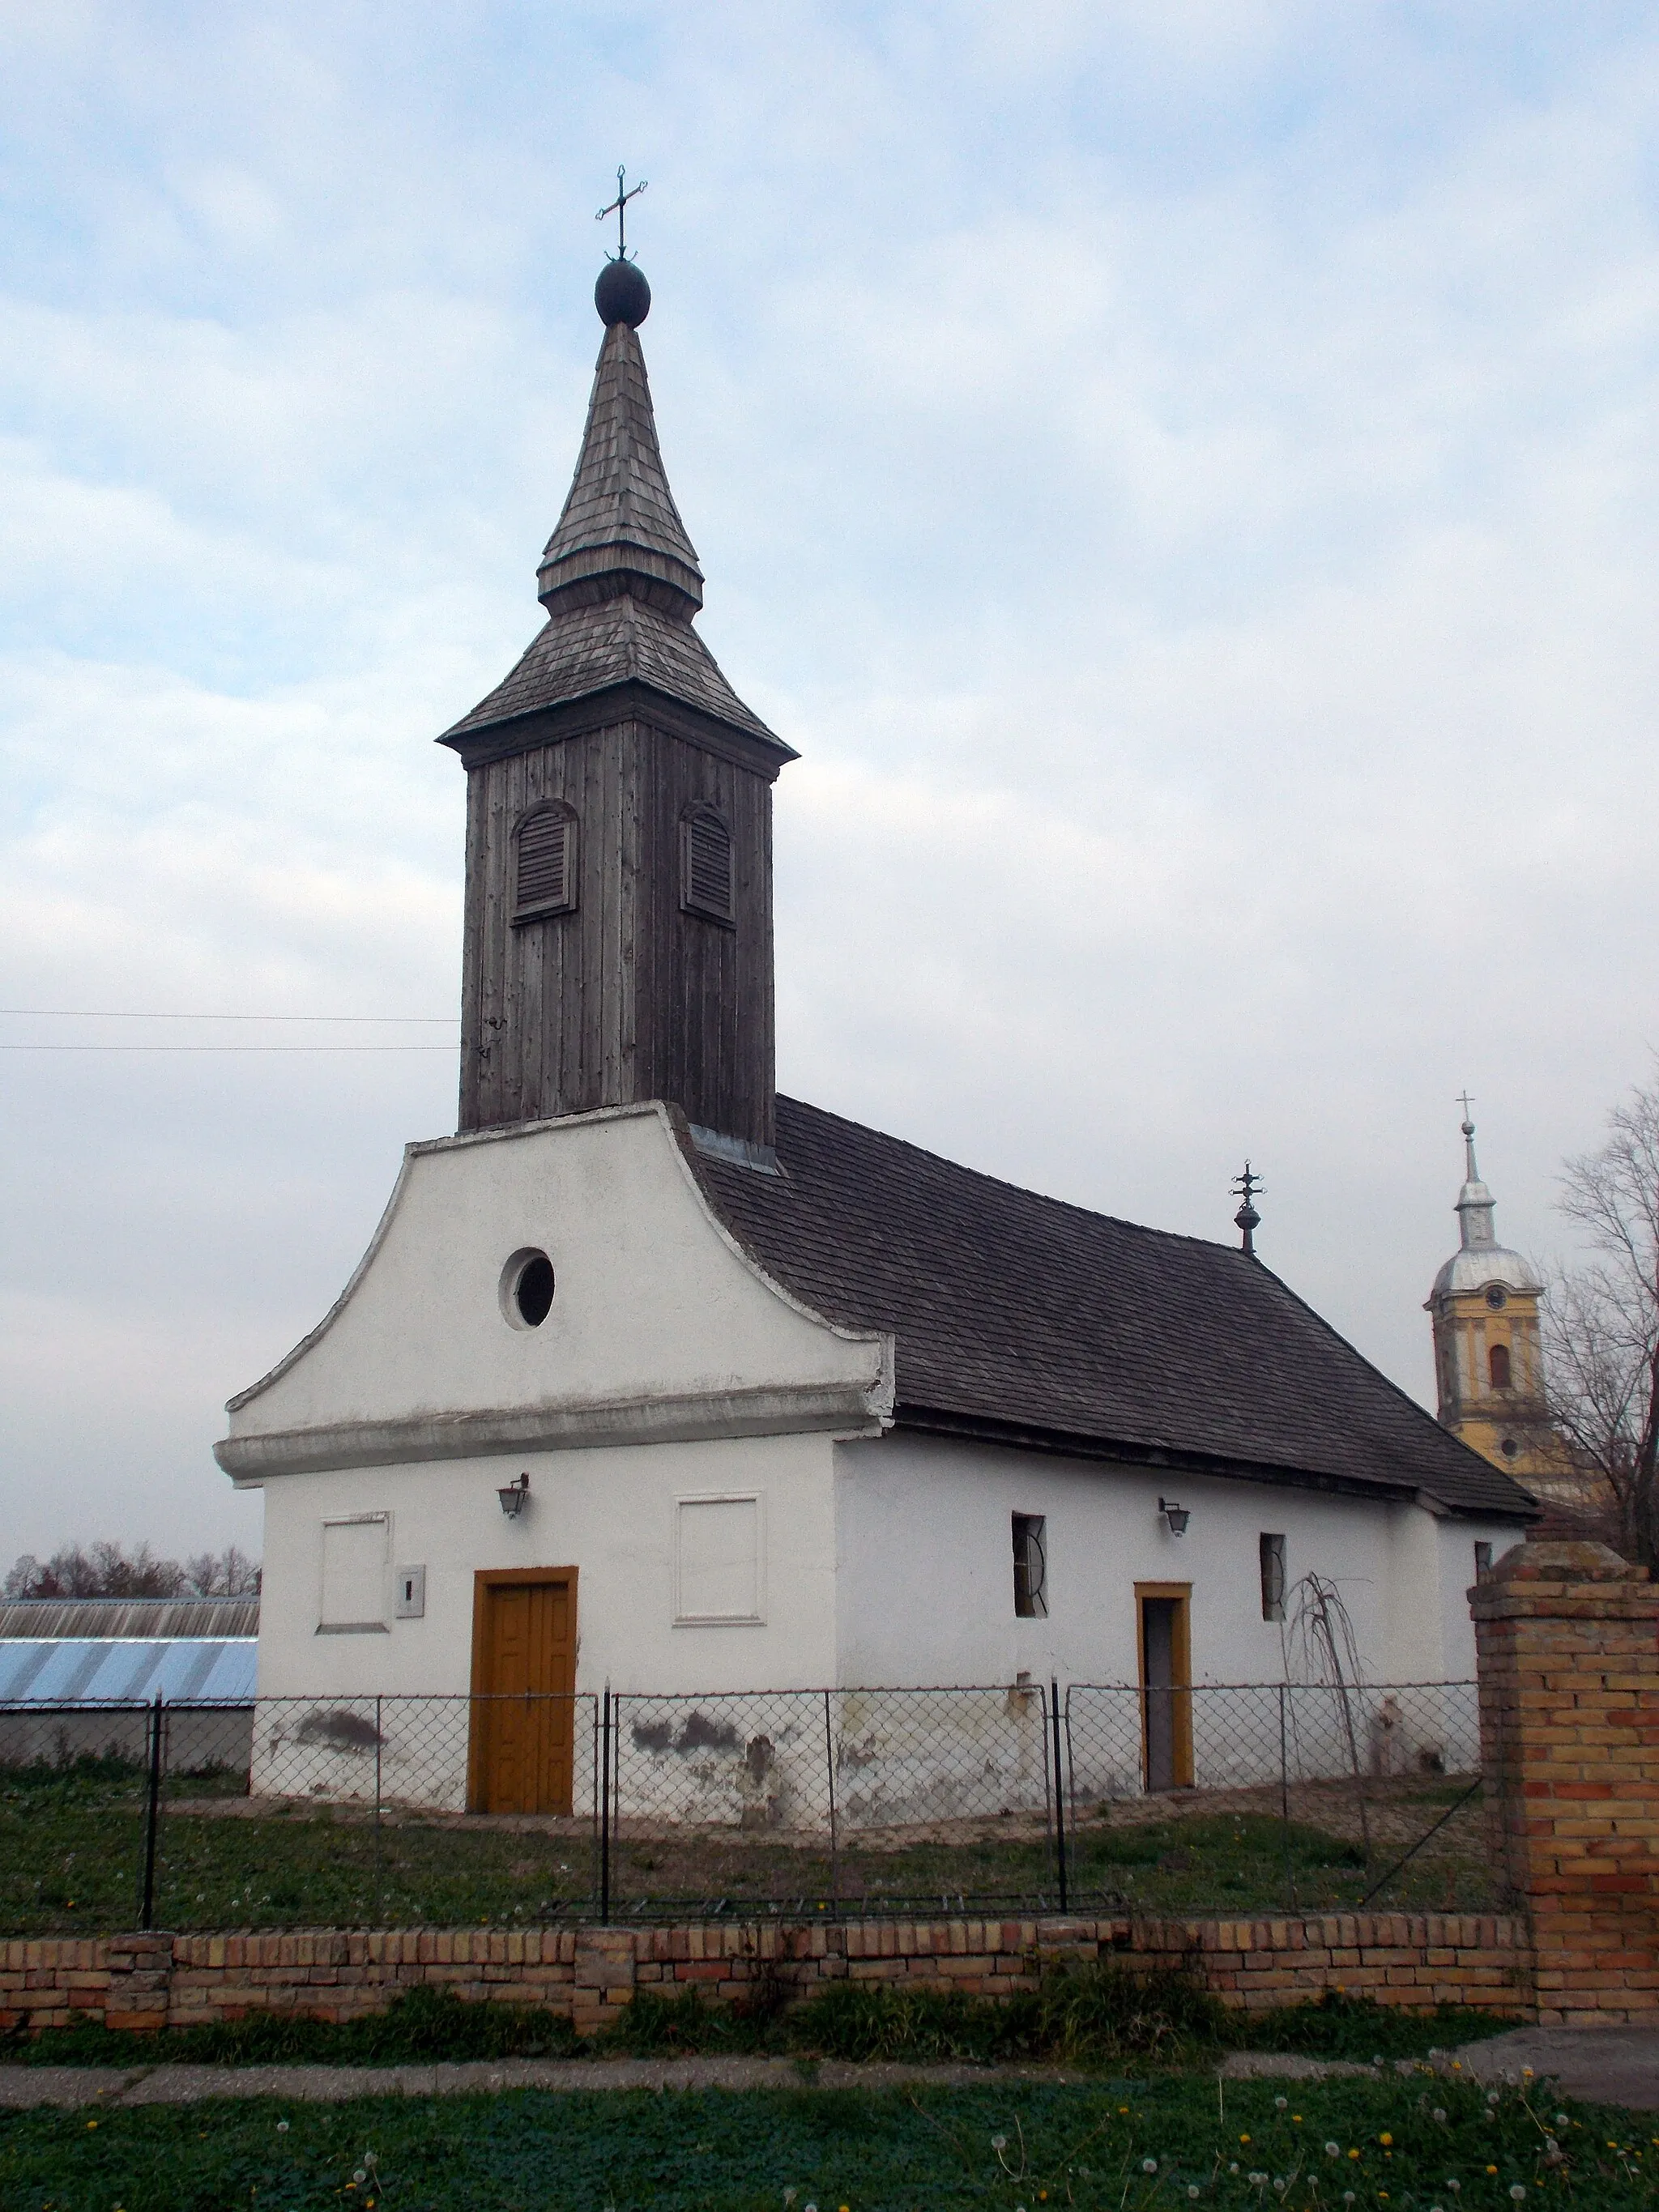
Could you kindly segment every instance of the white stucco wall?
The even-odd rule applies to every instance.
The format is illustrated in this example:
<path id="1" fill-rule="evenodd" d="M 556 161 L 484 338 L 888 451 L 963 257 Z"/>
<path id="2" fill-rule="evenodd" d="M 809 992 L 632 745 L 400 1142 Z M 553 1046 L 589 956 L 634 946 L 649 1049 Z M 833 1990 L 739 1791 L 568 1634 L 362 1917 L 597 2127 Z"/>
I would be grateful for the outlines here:
<path id="1" fill-rule="evenodd" d="M 647 1106 L 410 1147 L 398 1186 L 368 1254 L 333 1312 L 271 1375 L 230 1403 L 230 1433 L 220 1455 L 245 1480 L 271 1470 L 258 1440 L 314 1431 L 411 1430 L 403 1456 L 456 1450 L 446 1434 L 458 1419 L 490 1414 L 545 1416 L 550 1429 L 589 1409 L 787 1389 L 827 1392 L 881 1397 L 888 1355 L 884 1339 L 844 1333 L 809 1315 L 758 1273 L 707 1207 L 662 1109 Z M 558 1291 L 544 1323 L 532 1329 L 511 1326 L 501 1309 L 502 1268 L 524 1249 L 545 1250 L 554 1263 Z M 340 1451 L 361 1458 L 375 1439 L 346 1437 Z"/>
<path id="2" fill-rule="evenodd" d="M 474 1572 L 482 1569 L 542 1566 L 578 1568 L 578 1690 L 706 1691 L 817 1685 L 832 1680 L 835 1666 L 833 1448 L 825 1437 L 807 1435 L 520 1455 L 512 1464 L 531 1474 L 531 1500 L 520 1517 L 507 1519 L 496 1498 L 507 1473 L 498 1457 L 289 1476 L 268 1486 L 258 1679 L 260 1696 L 465 1692 L 471 1686 Z M 678 1501 L 715 1494 L 758 1497 L 765 1541 L 760 1622 L 677 1625 L 673 1568 Z M 391 1517 L 383 1633 L 319 1634 L 323 1521 L 327 1516 L 383 1511 Z M 395 1570 L 404 1565 L 426 1568 L 425 1615 L 411 1620 L 393 1616 Z"/>
<path id="3" fill-rule="evenodd" d="M 1137 1680 L 1135 1583 L 1191 1583 L 1194 1680 L 1266 1684 L 1285 1676 L 1282 1629 L 1261 1619 L 1258 1537 L 1268 1530 L 1285 1535 L 1288 1582 L 1314 1571 L 1336 1583 L 1354 1624 L 1366 1670 L 1374 1681 L 1430 1681 L 1473 1678 L 1474 1643 L 1463 1591 L 1473 1579 L 1473 1540 L 1485 1537 L 1501 1554 L 1520 1529 L 1441 1519 L 1423 1508 L 1228 1480 L 1177 1478 L 896 1431 L 836 1447 L 839 1666 L 843 1682 L 1009 1681 L 1024 1668 L 1036 1679 L 1108 1682 Z M 1042 1514 L 1047 1522 L 1049 1617 L 1019 1620 L 1013 1615 L 1011 1530 L 1013 1512 Z M 1187 1534 L 1173 1537 L 1157 1508 L 1161 1494 L 1191 1510 Z M 920 1593 L 933 1620 L 924 1640 L 918 1620 Z"/>

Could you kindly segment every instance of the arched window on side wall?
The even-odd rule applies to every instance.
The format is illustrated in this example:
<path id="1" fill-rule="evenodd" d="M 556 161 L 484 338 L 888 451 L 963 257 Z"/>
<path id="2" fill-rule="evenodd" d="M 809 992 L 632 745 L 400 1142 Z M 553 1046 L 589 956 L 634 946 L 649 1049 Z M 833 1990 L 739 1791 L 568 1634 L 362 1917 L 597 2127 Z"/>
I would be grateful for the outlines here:
<path id="1" fill-rule="evenodd" d="M 1490 1347 L 1488 1353 L 1489 1376 L 1492 1388 L 1495 1389 L 1508 1389 L 1511 1385 L 1511 1362 L 1510 1349 L 1503 1344 L 1495 1344 Z"/>
<path id="2" fill-rule="evenodd" d="M 566 804 L 554 800 L 530 809 L 520 819 L 514 835 L 514 878 L 512 915 L 514 924 L 574 910 L 576 903 L 576 817 Z"/>
<path id="3" fill-rule="evenodd" d="M 712 807 L 702 804 L 689 810 L 682 820 L 682 904 L 686 910 L 729 926 L 734 921 L 732 854 L 730 828 L 723 817 Z"/>

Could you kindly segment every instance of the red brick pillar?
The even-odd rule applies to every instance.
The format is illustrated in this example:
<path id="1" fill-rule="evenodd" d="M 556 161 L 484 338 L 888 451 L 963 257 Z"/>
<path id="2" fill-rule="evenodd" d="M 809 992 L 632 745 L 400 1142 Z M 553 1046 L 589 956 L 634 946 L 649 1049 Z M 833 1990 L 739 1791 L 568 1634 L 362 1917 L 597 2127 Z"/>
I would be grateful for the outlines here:
<path id="1" fill-rule="evenodd" d="M 1530 1915 L 1538 2017 L 1543 2023 L 1589 2025 L 1654 2019 L 1659 2012 L 1659 1585 L 1599 1543 L 1528 1543 L 1511 1550 L 1468 1595 L 1475 1626 L 1490 1851 L 1508 1901 Z"/>

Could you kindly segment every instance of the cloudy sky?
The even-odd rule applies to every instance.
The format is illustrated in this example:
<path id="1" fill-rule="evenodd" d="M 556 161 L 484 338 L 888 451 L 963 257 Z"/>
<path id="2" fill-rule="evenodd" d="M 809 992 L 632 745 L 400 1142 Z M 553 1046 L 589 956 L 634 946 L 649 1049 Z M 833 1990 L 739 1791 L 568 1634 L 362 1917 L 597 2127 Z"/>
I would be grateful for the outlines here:
<path id="1" fill-rule="evenodd" d="M 1265 1176 L 1265 1256 L 1406 1389 L 1431 1393 L 1423 1297 L 1455 1234 L 1457 1091 L 1470 1088 L 1506 1239 L 1542 1256 L 1562 1248 L 1553 1177 L 1651 1060 L 1656 954 L 1654 360 L 1659 325 L 1659 17 L 1632 0 L 529 0 L 0 4 L 0 996 L 6 1045 L 396 1045 L 398 1050 L 1 1052 L 0 1553 L 108 1534 L 177 1549 L 258 1539 L 258 1499 L 234 1498 L 210 1458 L 223 1405 L 319 1317 L 372 1233 L 404 1141 L 453 1127 L 463 787 L 434 737 L 499 679 L 537 626 L 535 558 L 563 500 L 599 334 L 590 297 L 617 162 L 650 181 L 629 231 L 656 295 L 644 336 L 669 473 L 709 580 L 702 632 L 741 694 L 802 753 L 777 790 L 781 1085 L 1003 1176 L 1169 1229 L 1231 1239 L 1229 1182 L 1248 1152 Z M 62 1018 L 63 1013 L 378 1017 L 380 1026 Z"/>

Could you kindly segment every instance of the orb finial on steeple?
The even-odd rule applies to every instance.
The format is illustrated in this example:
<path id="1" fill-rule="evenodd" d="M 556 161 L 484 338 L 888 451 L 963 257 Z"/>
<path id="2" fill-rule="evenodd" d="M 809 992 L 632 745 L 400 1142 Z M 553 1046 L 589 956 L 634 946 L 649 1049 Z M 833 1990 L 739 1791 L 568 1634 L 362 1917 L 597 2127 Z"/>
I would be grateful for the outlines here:
<path id="1" fill-rule="evenodd" d="M 1253 1202 L 1255 1194 L 1265 1187 L 1261 1180 L 1255 1176 L 1248 1158 L 1242 1175 L 1234 1180 L 1231 1188 L 1234 1193 L 1241 1195 L 1242 1203 L 1233 1219 L 1242 1236 L 1242 1250 L 1245 1256 L 1255 1257 L 1254 1232 L 1260 1224 L 1261 1217 Z"/>

